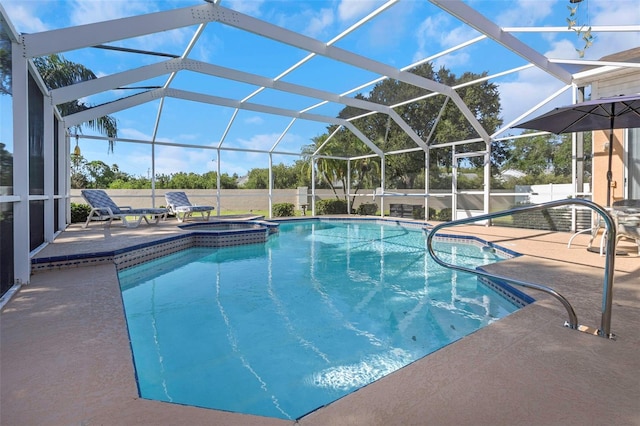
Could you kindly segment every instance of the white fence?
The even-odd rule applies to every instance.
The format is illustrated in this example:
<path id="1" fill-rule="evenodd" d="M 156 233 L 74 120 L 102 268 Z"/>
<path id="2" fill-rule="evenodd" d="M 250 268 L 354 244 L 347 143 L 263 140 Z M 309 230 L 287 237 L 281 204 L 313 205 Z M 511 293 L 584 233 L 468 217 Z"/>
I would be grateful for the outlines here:
<path id="1" fill-rule="evenodd" d="M 516 196 L 516 204 L 536 204 L 573 197 L 573 184 L 547 184 L 545 185 L 516 185 L 515 192 L 524 194 L 521 196 Z M 583 188 L 583 193 L 590 193 L 590 186 L 587 182 Z"/>

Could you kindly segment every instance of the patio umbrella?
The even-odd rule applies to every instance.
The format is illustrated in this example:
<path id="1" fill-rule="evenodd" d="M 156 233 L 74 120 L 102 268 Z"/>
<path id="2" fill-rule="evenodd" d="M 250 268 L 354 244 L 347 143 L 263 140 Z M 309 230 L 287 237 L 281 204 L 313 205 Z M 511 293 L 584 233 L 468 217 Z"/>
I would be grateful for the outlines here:
<path id="1" fill-rule="evenodd" d="M 513 127 L 547 131 L 557 134 L 566 133 L 609 129 L 608 165 L 607 178 L 607 207 L 610 207 L 610 199 L 612 175 L 613 129 L 628 128 L 640 128 L 640 94 L 628 96 L 620 96 L 587 101 L 563 107 L 560 107 L 531 120 L 517 124 Z"/>

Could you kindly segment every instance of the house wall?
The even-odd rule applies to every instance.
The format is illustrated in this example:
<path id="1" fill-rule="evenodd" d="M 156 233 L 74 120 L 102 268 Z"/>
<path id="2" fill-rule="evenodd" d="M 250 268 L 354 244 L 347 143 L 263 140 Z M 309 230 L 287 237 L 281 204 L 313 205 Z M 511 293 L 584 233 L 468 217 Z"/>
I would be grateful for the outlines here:
<path id="1" fill-rule="evenodd" d="M 640 93 L 640 70 L 636 68 L 628 68 L 603 74 L 598 78 L 591 81 L 591 99 Z M 593 201 L 604 206 L 607 202 L 607 182 L 606 175 L 608 167 L 608 153 L 609 131 L 593 131 L 593 176 L 592 181 Z M 625 176 L 624 139 L 627 132 L 623 129 L 614 130 L 612 166 L 611 202 L 626 198 L 624 183 Z"/>
<path id="2" fill-rule="evenodd" d="M 607 180 L 606 176 L 608 168 L 608 155 L 609 131 L 597 131 L 593 133 L 593 175 L 592 179 L 593 193 L 593 201 L 604 206 L 607 202 Z M 614 131 L 613 144 L 612 164 L 611 169 L 612 173 L 611 192 L 611 196 L 610 203 L 617 200 L 625 198 L 624 187 L 625 170 L 623 156 L 624 152 L 623 147 L 625 129 L 618 129 Z"/>

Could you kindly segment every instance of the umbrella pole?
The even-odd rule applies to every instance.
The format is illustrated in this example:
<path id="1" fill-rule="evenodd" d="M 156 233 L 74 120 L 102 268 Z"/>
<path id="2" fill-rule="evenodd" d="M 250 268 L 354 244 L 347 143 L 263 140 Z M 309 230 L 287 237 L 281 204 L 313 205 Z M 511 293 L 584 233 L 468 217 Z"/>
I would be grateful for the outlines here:
<path id="1" fill-rule="evenodd" d="M 607 183 L 607 190 L 606 207 L 610 207 L 611 203 L 611 195 L 612 173 L 612 167 L 613 145 L 613 134 L 614 130 L 615 110 L 615 104 L 612 104 L 612 109 L 610 119 L 610 125 L 608 157 Z"/>

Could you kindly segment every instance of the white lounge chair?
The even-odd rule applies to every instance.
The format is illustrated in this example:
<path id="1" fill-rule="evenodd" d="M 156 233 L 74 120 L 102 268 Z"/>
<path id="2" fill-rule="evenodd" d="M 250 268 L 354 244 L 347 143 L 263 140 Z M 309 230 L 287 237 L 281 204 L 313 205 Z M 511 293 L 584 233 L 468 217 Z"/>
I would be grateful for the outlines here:
<path id="1" fill-rule="evenodd" d="M 203 221 L 208 221 L 211 213 L 215 208 L 212 206 L 200 206 L 191 204 L 185 192 L 167 192 L 165 195 L 165 199 L 170 213 L 175 215 L 179 222 L 182 222 L 190 217 L 192 217 L 193 213 L 200 213 L 201 217 Z"/>
<path id="2" fill-rule="evenodd" d="M 640 256 L 640 199 L 629 199 L 612 202 L 612 215 L 614 218 L 617 232 L 616 237 L 616 245 L 621 238 L 627 238 L 635 240 L 638 247 L 638 253 Z"/>
<path id="3" fill-rule="evenodd" d="M 104 226 L 110 226 L 113 219 L 120 219 L 125 227 L 134 228 L 138 226 L 144 218 L 146 224 L 157 224 L 160 219 L 166 219 L 169 210 L 162 208 L 150 208 L 134 209 L 129 206 L 117 206 L 104 190 L 96 189 L 86 189 L 81 191 L 82 196 L 92 208 L 84 225 L 85 228 L 88 227 L 91 221 L 107 221 Z M 129 218 L 135 218 L 130 222 Z"/>

